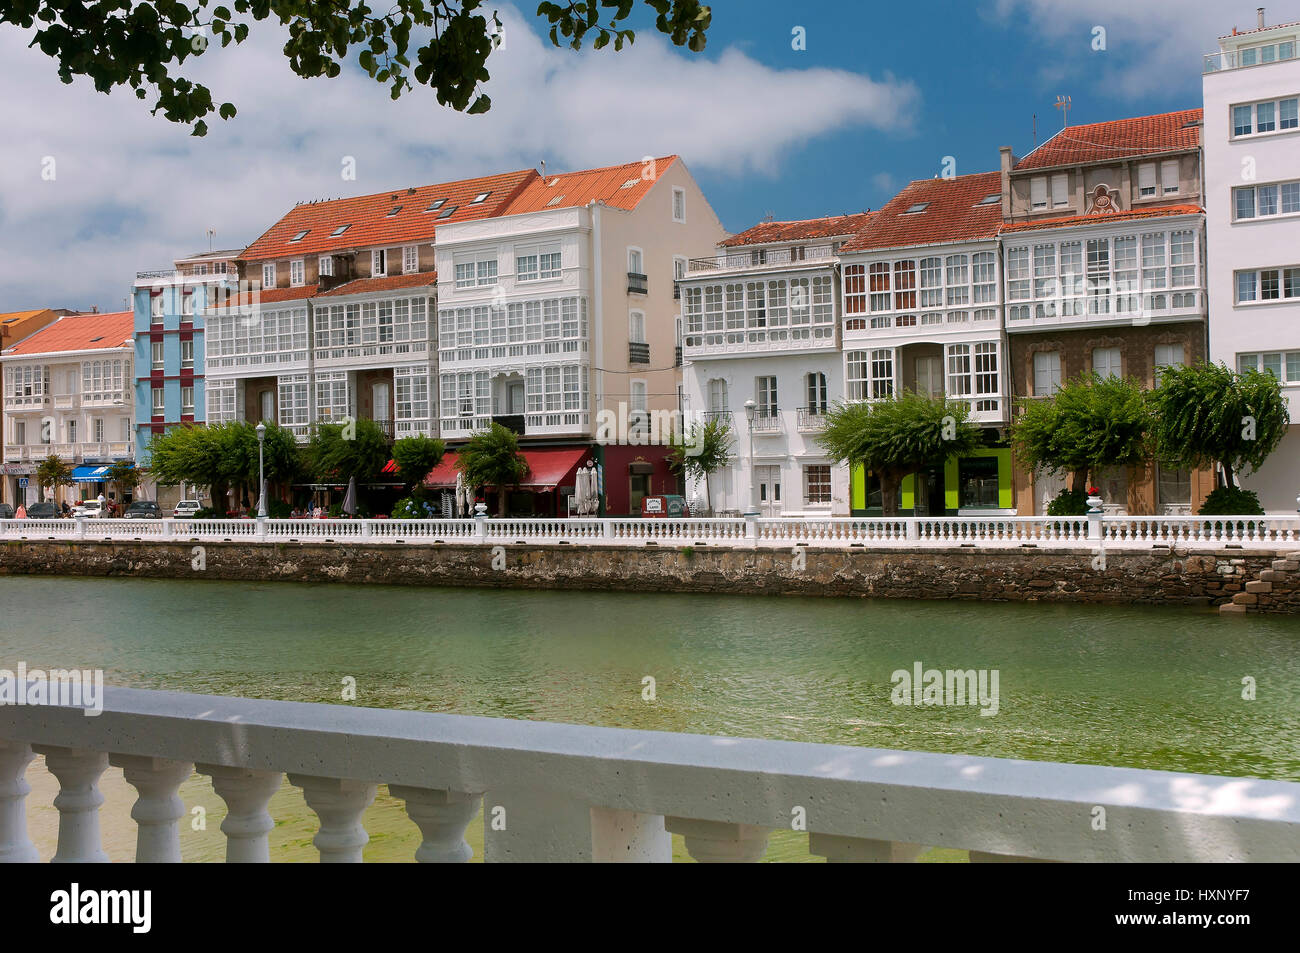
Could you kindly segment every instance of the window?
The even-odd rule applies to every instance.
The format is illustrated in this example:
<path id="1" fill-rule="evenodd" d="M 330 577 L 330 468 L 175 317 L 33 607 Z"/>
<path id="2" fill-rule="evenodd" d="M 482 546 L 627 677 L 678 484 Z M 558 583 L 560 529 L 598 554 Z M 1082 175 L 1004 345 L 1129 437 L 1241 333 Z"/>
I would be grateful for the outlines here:
<path id="1" fill-rule="evenodd" d="M 194 343 L 193 339 L 184 339 L 180 341 L 181 365 L 182 369 L 193 369 L 194 365 Z"/>
<path id="2" fill-rule="evenodd" d="M 870 397 L 874 399 L 888 397 L 894 393 L 893 368 L 893 349 L 877 349 L 870 352 Z"/>
<path id="3" fill-rule="evenodd" d="M 1009 300 L 1021 300 L 1030 298 L 1030 251 L 1027 246 L 1007 248 L 1006 253 L 1007 296 Z"/>
<path id="4" fill-rule="evenodd" d="M 164 311 L 165 305 L 162 291 L 152 291 L 150 295 L 151 319 L 151 324 L 160 325 L 163 323 Z"/>
<path id="5" fill-rule="evenodd" d="M 164 343 L 161 341 L 153 341 L 151 344 L 151 369 L 157 371 L 164 370 Z"/>
<path id="6" fill-rule="evenodd" d="M 812 414 L 826 414 L 828 407 L 828 391 L 826 374 L 818 372 L 806 374 L 807 410 Z"/>
<path id="7" fill-rule="evenodd" d="M 449 218 L 453 215 L 457 208 L 456 205 L 444 207 L 437 217 L 440 220 Z"/>
<path id="8" fill-rule="evenodd" d="M 194 415 L 194 386 L 181 386 L 181 411 L 183 415 Z"/>
<path id="9" fill-rule="evenodd" d="M 105 426 L 103 418 L 95 418 L 92 422 L 93 443 L 103 443 L 105 440 Z"/>
<path id="10" fill-rule="evenodd" d="M 1235 188 L 1233 191 L 1235 216 L 1238 220 L 1293 214 L 1300 211 L 1300 179 L 1274 184 Z"/>
<path id="11" fill-rule="evenodd" d="M 1244 373 L 1250 369 L 1271 374 L 1280 381 L 1289 385 L 1300 384 L 1300 351 L 1284 352 L 1243 353 L 1237 356 L 1237 371 Z"/>
<path id="12" fill-rule="evenodd" d="M 1180 165 L 1177 159 L 1161 161 L 1161 188 L 1162 194 L 1177 194 L 1180 190 Z"/>
<path id="13" fill-rule="evenodd" d="M 919 202 L 908 207 L 903 214 L 917 214 L 925 211 L 931 203 L 929 202 Z"/>
<path id="14" fill-rule="evenodd" d="M 72 443 L 77 443 L 77 420 L 71 419 L 66 422 L 66 434 L 67 442 Z"/>
<path id="15" fill-rule="evenodd" d="M 633 248 L 628 250 L 628 269 L 629 273 L 641 275 L 645 274 L 643 263 L 643 255 L 640 249 Z"/>
<path id="16" fill-rule="evenodd" d="M 1047 352 L 1040 351 L 1033 354 L 1034 396 L 1051 396 L 1059 390 L 1061 385 L 1061 366 L 1060 353 L 1055 351 Z"/>
<path id="17" fill-rule="evenodd" d="M 636 412 L 643 412 L 647 410 L 648 390 L 648 384 L 644 381 L 631 381 L 630 406 L 630 410 Z"/>
<path id="18" fill-rule="evenodd" d="M 1144 163 L 1139 166 L 1139 184 L 1138 195 L 1143 198 L 1153 197 L 1157 196 L 1156 167 L 1154 163 Z"/>
<path id="19" fill-rule="evenodd" d="M 894 262 L 894 310 L 910 310 L 916 308 L 916 262 L 911 260 Z"/>
<path id="20" fill-rule="evenodd" d="M 831 501 L 831 469 L 829 465 L 805 465 L 803 469 L 804 483 L 804 505 L 829 505 Z"/>
<path id="21" fill-rule="evenodd" d="M 687 259 L 681 256 L 673 256 L 674 280 L 681 280 L 685 278 L 687 274 Z"/>
<path id="22" fill-rule="evenodd" d="M 870 299 L 870 308 L 872 312 L 881 312 L 890 310 L 890 264 L 886 262 L 879 262 L 870 264 L 869 273 L 871 294 Z"/>
<path id="23" fill-rule="evenodd" d="M 866 351 L 848 351 L 846 355 L 846 396 L 848 401 L 861 401 L 867 399 L 869 377 L 868 372 L 868 360 Z"/>
<path id="24" fill-rule="evenodd" d="M 26 426 L 24 421 L 15 421 L 13 425 L 13 435 L 15 444 L 22 446 L 26 444 Z"/>
<path id="25" fill-rule="evenodd" d="M 418 246 L 414 245 L 403 246 L 403 273 L 414 273 L 419 271 L 419 263 Z"/>
<path id="26" fill-rule="evenodd" d="M 182 292 L 182 316 L 192 318 L 195 311 L 195 306 L 194 293 L 189 290 Z"/>
<path id="27" fill-rule="evenodd" d="M 845 265 L 843 272 L 844 296 L 844 314 L 863 314 L 867 309 L 866 276 L 866 266 L 861 264 Z"/>
<path id="28" fill-rule="evenodd" d="M 1233 136 L 1242 136 L 1251 134 L 1253 130 L 1253 108 L 1249 105 L 1233 106 Z"/>
<path id="29" fill-rule="evenodd" d="M 305 229 L 297 232 L 290 240 L 291 243 L 296 243 L 301 241 L 308 233 L 310 229 Z"/>
<path id="30" fill-rule="evenodd" d="M 1046 177 L 1039 176 L 1031 179 L 1030 184 L 1030 199 L 1031 209 L 1036 210 L 1048 208 L 1048 181 Z"/>
<path id="31" fill-rule="evenodd" d="M 776 415 L 778 409 L 777 398 L 777 378 L 773 376 L 763 376 L 755 378 L 755 400 L 757 405 L 756 416 L 761 417 L 772 417 Z"/>
<path id="32" fill-rule="evenodd" d="M 481 204 L 490 196 L 491 192 L 490 191 L 486 191 L 477 194 L 470 204 Z"/>
<path id="33" fill-rule="evenodd" d="M 710 413 L 721 413 L 729 410 L 727 384 L 725 380 L 715 378 L 708 381 L 708 408 Z"/>
<path id="34" fill-rule="evenodd" d="M 1236 272 L 1235 277 L 1237 304 L 1261 301 L 1271 301 L 1300 299 L 1300 267 L 1285 267 Z"/>
<path id="35" fill-rule="evenodd" d="M 1121 350 L 1117 347 L 1108 347 L 1106 348 L 1094 348 L 1092 358 L 1094 372 L 1103 378 L 1112 377 L 1118 378 L 1122 376 L 1121 365 Z"/>
<path id="36" fill-rule="evenodd" d="M 333 238 L 341 235 L 350 227 L 350 223 L 348 224 L 344 224 L 337 227 L 330 233 Z"/>
<path id="37" fill-rule="evenodd" d="M 381 277 L 386 276 L 387 272 L 386 267 L 386 249 L 372 249 L 371 272 L 371 277 Z"/>
<path id="38" fill-rule="evenodd" d="M 151 390 L 152 402 L 152 412 L 154 416 L 160 416 L 164 414 L 165 410 L 165 392 L 163 387 L 156 387 Z"/>
<path id="39" fill-rule="evenodd" d="M 498 275 L 498 263 L 496 257 L 490 258 L 462 260 L 455 263 L 455 288 L 461 288 L 496 285 Z"/>
<path id="40" fill-rule="evenodd" d="M 1232 106 L 1232 137 L 1268 134 L 1296 129 L 1300 124 L 1297 107 L 1300 103 L 1300 96 Z"/>
<path id="41" fill-rule="evenodd" d="M 645 313 L 640 311 L 632 311 L 629 315 L 629 341 L 635 343 L 646 343 Z"/>
<path id="42" fill-rule="evenodd" d="M 276 284 L 276 268 L 274 263 L 265 263 L 262 268 L 262 288 L 273 288 Z"/>
<path id="43" fill-rule="evenodd" d="M 438 198 L 431 202 L 425 211 L 435 211 L 440 209 L 445 205 L 446 199 L 444 198 Z"/>
<path id="44" fill-rule="evenodd" d="M 304 260 L 300 259 L 290 261 L 290 286 L 301 286 L 304 284 L 305 272 Z"/>
<path id="45" fill-rule="evenodd" d="M 320 256 L 318 260 L 318 276 L 333 276 L 334 273 L 332 256 Z"/>
<path id="46" fill-rule="evenodd" d="M 674 222 L 685 223 L 685 190 L 680 188 L 674 188 L 672 194 L 672 216 Z"/>
<path id="47" fill-rule="evenodd" d="M 1056 174 L 1051 177 L 1051 189 L 1052 207 L 1057 208 L 1068 205 L 1069 201 L 1068 190 L 1068 173 Z"/>
<path id="48" fill-rule="evenodd" d="M 1156 386 L 1160 386 L 1163 369 L 1171 367 L 1184 367 L 1184 348 L 1182 344 L 1159 344 L 1154 348 L 1154 382 Z"/>
<path id="49" fill-rule="evenodd" d="M 560 245 L 541 246 L 521 247 L 516 250 L 516 280 L 521 282 L 551 279 L 561 277 Z"/>

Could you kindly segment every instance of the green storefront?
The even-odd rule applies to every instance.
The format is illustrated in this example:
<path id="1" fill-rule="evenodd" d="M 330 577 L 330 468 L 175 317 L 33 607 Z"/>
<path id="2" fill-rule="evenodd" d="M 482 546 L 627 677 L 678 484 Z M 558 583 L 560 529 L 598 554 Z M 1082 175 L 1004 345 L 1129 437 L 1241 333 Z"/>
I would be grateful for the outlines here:
<path id="1" fill-rule="evenodd" d="M 906 477 L 900 487 L 899 516 L 979 515 L 1009 515 L 1014 508 L 1011 452 L 1008 447 L 991 446 L 978 449 L 959 458 L 953 457 L 940 466 Z M 878 516 L 882 513 L 880 480 L 857 464 L 850 471 L 850 505 L 853 516 Z"/>

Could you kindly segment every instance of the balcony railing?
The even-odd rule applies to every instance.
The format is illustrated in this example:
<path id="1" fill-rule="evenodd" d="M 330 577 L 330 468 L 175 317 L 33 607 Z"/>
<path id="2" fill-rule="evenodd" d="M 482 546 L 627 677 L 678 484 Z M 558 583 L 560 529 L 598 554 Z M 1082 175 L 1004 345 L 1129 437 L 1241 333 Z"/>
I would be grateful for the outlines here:
<path id="1" fill-rule="evenodd" d="M 824 428 L 826 408 L 818 408 L 802 407 L 797 409 L 797 427 L 802 432 L 819 432 Z"/>
<path id="2" fill-rule="evenodd" d="M 675 346 L 674 362 L 674 366 L 679 367 L 682 365 L 683 359 L 683 348 L 681 344 Z"/>
<path id="3" fill-rule="evenodd" d="M 1205 54 L 1203 58 L 1203 74 L 1207 74 L 1248 67 L 1258 66 L 1295 59 L 1296 55 L 1296 44 L 1294 39 L 1266 45 L 1228 51 L 1223 51 Z"/>
<path id="4" fill-rule="evenodd" d="M 754 433 L 775 433 L 781 430 L 781 418 L 779 408 L 771 406 L 769 407 L 760 407 L 754 415 L 750 426 Z"/>
<path id="5" fill-rule="evenodd" d="M 688 263 L 688 273 L 705 273 L 726 270 L 740 270 L 795 265 L 805 262 L 830 261 L 835 257 L 831 244 L 797 248 L 759 249 L 738 250 L 722 255 L 691 259 Z"/>
<path id="6" fill-rule="evenodd" d="M 269 862 L 272 799 L 288 778 L 320 820 L 314 842 L 322 862 L 361 862 L 369 838 L 361 821 L 383 783 L 423 834 L 413 859 L 422 862 L 466 862 L 473 856 L 465 834 L 477 817 L 509 817 L 509 824 L 482 823 L 485 861 L 671 862 L 671 833 L 683 834 L 685 850 L 697 861 L 754 863 L 764 858 L 770 831 L 790 828 L 791 805 L 806 805 L 809 853 L 838 862 L 909 862 L 929 845 L 968 851 L 970 861 L 1217 862 L 1296 862 L 1300 857 L 1294 832 L 1300 825 L 1300 783 L 837 745 L 558 724 L 545 722 L 165 692 L 107 686 L 95 718 L 80 704 L 0 706 L 0 785 L 7 792 L 0 858 L 24 862 L 41 859 L 28 834 L 27 766 L 38 754 L 59 784 L 56 862 L 105 862 L 98 784 L 110 765 L 122 770 L 135 793 L 136 862 L 179 862 L 184 809 L 177 792 L 197 771 L 225 804 L 226 862 Z M 1099 805 L 1118 819 L 1104 835 L 1081 833 L 1078 818 L 1095 816 Z"/>
<path id="7" fill-rule="evenodd" d="M 647 294 L 647 276 L 639 273 L 628 272 L 628 293 Z"/>
<path id="8" fill-rule="evenodd" d="M 702 416 L 705 422 L 716 421 L 729 427 L 733 427 L 733 413 L 729 410 L 724 410 L 720 411 L 705 411 Z"/>
<path id="9" fill-rule="evenodd" d="M 638 364 L 650 364 L 650 348 L 648 343 L 640 342 L 629 342 L 629 363 Z"/>
<path id="10" fill-rule="evenodd" d="M 834 323 L 817 324 L 780 327 L 703 331 L 694 331 L 687 334 L 683 340 L 686 356 L 698 356 L 793 350 L 829 349 L 836 347 Z"/>

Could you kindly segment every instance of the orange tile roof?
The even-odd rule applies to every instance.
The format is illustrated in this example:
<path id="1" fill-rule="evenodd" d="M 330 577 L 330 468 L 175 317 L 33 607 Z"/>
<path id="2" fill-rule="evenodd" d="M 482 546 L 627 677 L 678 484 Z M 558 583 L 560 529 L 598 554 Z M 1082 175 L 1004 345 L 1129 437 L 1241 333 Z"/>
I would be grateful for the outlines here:
<path id="1" fill-rule="evenodd" d="M 376 278 L 362 278 L 349 281 L 330 290 L 319 293 L 318 297 L 338 296 L 416 287 L 436 285 L 437 272 L 420 272 Z"/>
<path id="2" fill-rule="evenodd" d="M 225 296 L 218 294 L 213 304 L 207 310 L 220 310 L 226 308 L 238 308 L 256 305 L 265 305 L 288 301 L 311 298 L 316 296 L 318 285 L 283 288 L 275 288 L 229 295 Z"/>
<path id="3" fill-rule="evenodd" d="M 131 343 L 134 335 L 134 311 L 62 316 L 44 328 L 4 351 L 4 355 L 19 354 L 36 354 L 118 348 Z"/>
<path id="4" fill-rule="evenodd" d="M 527 184 L 539 177 L 532 169 L 341 199 L 298 204 L 242 252 L 241 261 L 293 258 L 355 248 L 433 241 L 437 225 L 485 218 L 497 214 Z M 485 201 L 475 204 L 472 199 L 483 192 L 490 193 Z M 438 199 L 444 200 L 438 210 L 428 211 L 429 206 Z M 337 237 L 331 232 L 344 224 L 350 227 Z M 308 232 L 298 243 L 290 240 L 304 229 Z M 452 206 L 456 209 L 449 217 L 438 217 Z"/>
<path id="5" fill-rule="evenodd" d="M 648 171 L 645 163 L 641 161 L 595 169 L 546 175 L 544 181 L 540 176 L 531 181 L 500 214 L 511 215 L 544 210 L 548 208 L 569 208 L 587 205 L 591 201 L 602 201 L 609 206 L 629 211 L 635 209 L 657 180 L 678 158 L 674 155 L 653 159 L 653 177 L 642 174 Z"/>
<path id="6" fill-rule="evenodd" d="M 719 243 L 726 247 L 812 239 L 828 238 L 855 234 L 867 225 L 873 213 L 865 212 L 803 220 L 759 223 Z"/>
<path id="7" fill-rule="evenodd" d="M 1220 36 L 1219 39 L 1226 39 L 1235 36 L 1242 36 L 1277 29 L 1284 29 L 1297 26 L 1300 26 L 1300 21 L 1270 25 L 1263 27 L 1259 27 L 1249 30 L 1234 30 L 1232 33 Z"/>
<path id="8" fill-rule="evenodd" d="M 0 324 L 9 324 L 24 320 L 43 313 L 49 309 L 41 308 L 32 310 L 0 313 Z"/>
<path id="9" fill-rule="evenodd" d="M 1041 219 L 1030 221 L 1004 224 L 1001 230 L 1003 233 L 1092 225 L 1104 225 L 1110 222 L 1203 213 L 1204 209 L 1195 205 L 1174 205 L 1102 214 L 1097 214 Z"/>
<path id="10" fill-rule="evenodd" d="M 1001 179 L 1000 171 L 959 176 L 950 179 L 938 178 L 913 181 L 877 212 L 871 214 L 867 225 L 840 249 L 845 252 L 983 239 L 996 237 L 1001 221 L 1001 200 L 985 205 L 977 204 L 990 195 L 1000 195 Z M 923 211 L 908 214 L 907 209 L 922 203 L 928 203 Z"/>
<path id="11" fill-rule="evenodd" d="M 1117 160 L 1145 155 L 1195 150 L 1200 142 L 1200 123 L 1204 110 L 1197 108 L 1156 115 L 1109 121 L 1065 128 L 1020 160 L 1014 167 L 1016 171 Z"/>

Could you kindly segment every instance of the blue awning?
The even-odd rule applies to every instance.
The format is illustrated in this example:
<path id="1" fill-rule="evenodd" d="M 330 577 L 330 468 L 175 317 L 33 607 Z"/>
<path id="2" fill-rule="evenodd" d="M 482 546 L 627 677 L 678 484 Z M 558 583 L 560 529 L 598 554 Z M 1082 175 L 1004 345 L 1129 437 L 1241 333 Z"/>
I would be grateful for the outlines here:
<path id="1" fill-rule="evenodd" d="M 103 482 L 107 479 L 107 475 L 110 468 L 105 465 L 92 465 L 90 466 L 80 466 L 73 469 L 71 476 L 72 480 L 82 482 Z"/>

